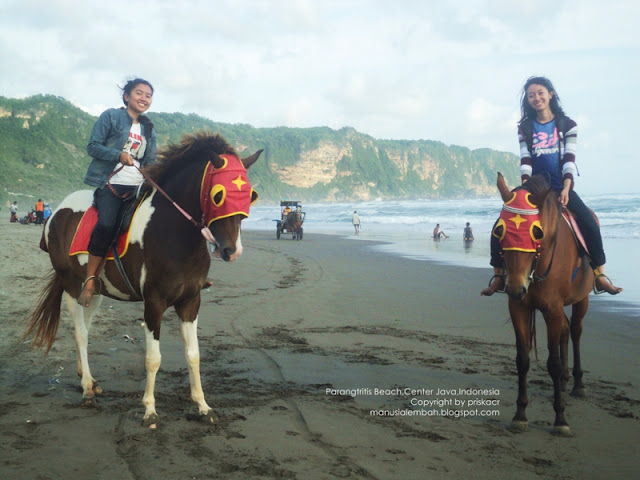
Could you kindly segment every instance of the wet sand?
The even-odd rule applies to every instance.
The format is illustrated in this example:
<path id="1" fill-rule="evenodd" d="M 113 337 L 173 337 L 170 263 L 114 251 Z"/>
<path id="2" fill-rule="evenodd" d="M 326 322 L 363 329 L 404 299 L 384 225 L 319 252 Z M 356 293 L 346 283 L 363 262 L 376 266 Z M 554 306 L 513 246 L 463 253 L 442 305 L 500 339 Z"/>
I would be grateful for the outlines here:
<path id="1" fill-rule="evenodd" d="M 215 287 L 203 293 L 199 329 L 204 393 L 221 420 L 215 427 L 199 423 L 190 395 L 178 318 L 172 310 L 165 314 L 161 340 L 162 364 L 156 383 L 156 401 L 160 422 L 157 431 L 140 426 L 144 411 L 141 401 L 145 383 L 142 305 L 105 299 L 91 327 L 89 351 L 91 369 L 104 391 L 96 409 L 81 408 L 72 327 L 65 314 L 52 351 L 46 356 L 19 341 L 50 264 L 47 255 L 38 249 L 39 227 L 3 223 L 0 234 L 0 477 L 20 479 L 134 479 L 169 478 L 359 479 L 468 478 L 571 479 L 634 478 L 640 475 L 638 433 L 640 425 L 640 368 L 638 314 L 635 308 L 611 310 L 617 300 L 597 298 L 586 317 L 582 345 L 587 399 L 567 398 L 566 415 L 575 436 L 566 439 L 552 436 L 552 385 L 546 371 L 545 326 L 538 315 L 538 361 L 533 355 L 529 380 L 529 431 L 516 435 L 507 429 L 514 413 L 517 388 L 514 339 L 504 296 L 479 297 L 490 272 L 400 258 L 371 251 L 369 242 L 306 233 L 302 242 L 257 231 L 243 232 L 244 255 L 232 264 L 214 261 L 210 273 Z M 379 416 L 386 411 L 398 416 Z"/>

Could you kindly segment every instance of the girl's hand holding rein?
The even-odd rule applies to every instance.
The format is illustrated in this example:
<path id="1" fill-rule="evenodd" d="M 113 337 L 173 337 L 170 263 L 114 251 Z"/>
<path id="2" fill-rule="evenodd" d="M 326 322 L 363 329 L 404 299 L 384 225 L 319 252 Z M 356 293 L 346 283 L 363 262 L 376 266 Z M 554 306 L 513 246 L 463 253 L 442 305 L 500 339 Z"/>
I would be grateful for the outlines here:
<path id="1" fill-rule="evenodd" d="M 129 153 L 125 152 L 121 152 L 119 156 L 119 160 L 123 165 L 132 166 L 134 165 L 134 160 L 132 156 Z"/>

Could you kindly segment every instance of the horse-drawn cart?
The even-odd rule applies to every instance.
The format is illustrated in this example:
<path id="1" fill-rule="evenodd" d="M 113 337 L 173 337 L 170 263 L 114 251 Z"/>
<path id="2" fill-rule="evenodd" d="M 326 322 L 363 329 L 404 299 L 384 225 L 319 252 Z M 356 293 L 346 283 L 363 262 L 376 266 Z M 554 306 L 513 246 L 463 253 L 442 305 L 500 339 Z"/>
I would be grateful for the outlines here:
<path id="1" fill-rule="evenodd" d="M 279 239 L 282 233 L 291 233 L 294 240 L 301 240 L 303 237 L 303 230 L 302 225 L 305 219 L 306 213 L 302 211 L 302 204 L 298 201 L 284 200 L 280 202 L 281 212 L 281 218 L 273 221 L 277 222 L 276 229 L 276 238 Z"/>

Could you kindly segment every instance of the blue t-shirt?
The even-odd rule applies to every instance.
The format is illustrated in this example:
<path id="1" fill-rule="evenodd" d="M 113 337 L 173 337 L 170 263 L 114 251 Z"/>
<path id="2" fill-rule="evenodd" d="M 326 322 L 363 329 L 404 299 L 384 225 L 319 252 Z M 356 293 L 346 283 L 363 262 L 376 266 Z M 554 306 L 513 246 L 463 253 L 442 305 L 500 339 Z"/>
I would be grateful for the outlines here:
<path id="1" fill-rule="evenodd" d="M 562 190 L 563 186 L 563 179 L 559 151 L 559 139 L 556 124 L 555 118 L 549 122 L 544 124 L 533 120 L 533 126 L 532 149 L 532 174 L 546 172 L 550 175 L 551 185 L 554 190 Z"/>

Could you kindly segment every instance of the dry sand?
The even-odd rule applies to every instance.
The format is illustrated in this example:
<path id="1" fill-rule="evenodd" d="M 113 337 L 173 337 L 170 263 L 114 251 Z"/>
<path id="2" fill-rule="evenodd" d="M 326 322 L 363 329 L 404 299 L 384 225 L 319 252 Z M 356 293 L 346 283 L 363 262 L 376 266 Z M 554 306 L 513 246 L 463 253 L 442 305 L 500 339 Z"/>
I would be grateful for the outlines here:
<path id="1" fill-rule="evenodd" d="M 78 406 L 81 395 L 76 367 L 72 324 L 66 314 L 51 352 L 47 357 L 20 342 L 24 324 L 50 266 L 47 255 L 37 249 L 41 228 L 3 223 L 0 230 L 0 479 L 198 479 L 211 478 L 374 479 L 465 478 L 572 479 L 639 478 L 640 371 L 637 309 L 610 311 L 617 300 L 597 298 L 587 316 L 583 340 L 583 361 L 588 398 L 567 398 L 567 417 L 575 436 L 561 439 L 550 435 L 553 418 L 551 381 L 546 373 L 545 322 L 538 320 L 539 360 L 533 359 L 529 380 L 529 432 L 514 434 L 507 429 L 514 412 L 517 393 L 514 338 L 507 320 L 506 297 L 481 298 L 478 293 L 488 280 L 489 270 L 468 269 L 375 254 L 366 242 L 307 233 L 302 241 L 278 240 L 267 232 L 244 231 L 245 254 L 233 264 L 214 261 L 210 274 L 216 285 L 204 294 L 200 315 L 201 365 L 205 395 L 221 419 L 215 428 L 195 421 L 196 407 L 191 403 L 178 319 L 173 311 L 166 312 L 161 341 L 162 366 L 157 379 L 157 407 L 161 422 L 155 432 L 139 425 L 144 411 L 141 402 L 145 379 L 142 305 L 105 299 L 91 329 L 89 350 L 92 372 L 104 390 L 96 410 Z M 442 408 L 467 412 L 482 411 L 489 416 L 435 416 L 439 406 L 411 406 L 412 401 L 452 402 Z M 426 416 L 379 417 L 369 411 L 381 409 L 403 412 L 428 411 Z M 497 406 L 454 406 L 455 400 L 492 400 Z M 495 389 L 489 393 L 454 395 L 460 389 Z M 420 395 L 405 392 L 405 388 L 434 390 Z M 355 397 L 339 390 L 355 390 Z"/>

